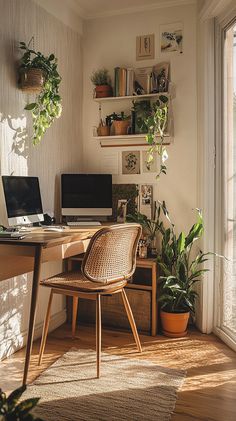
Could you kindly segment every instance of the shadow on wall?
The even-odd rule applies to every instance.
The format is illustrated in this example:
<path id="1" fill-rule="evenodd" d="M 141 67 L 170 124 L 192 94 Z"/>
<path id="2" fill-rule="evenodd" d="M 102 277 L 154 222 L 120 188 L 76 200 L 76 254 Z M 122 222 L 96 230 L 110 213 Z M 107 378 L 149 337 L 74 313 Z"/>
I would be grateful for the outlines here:
<path id="1" fill-rule="evenodd" d="M 1 302 L 0 327 L 0 359 L 10 355 L 16 350 L 23 346 L 24 339 L 22 334 L 21 327 L 24 320 L 27 316 L 24 305 L 27 299 L 31 285 L 28 278 L 29 275 L 25 274 L 20 277 L 15 277 L 9 280 L 1 282 L 0 291 Z"/>
<path id="2" fill-rule="evenodd" d="M 1 137 L 7 141 L 8 141 L 9 137 L 12 141 L 11 151 L 17 155 L 23 157 L 27 159 L 29 155 L 29 139 L 28 132 L 26 126 L 26 117 L 23 115 L 17 118 L 13 118 L 9 115 L 5 118 L 1 113 L 0 121 L 3 125 L 2 129 L 5 135 Z M 10 133 L 10 136 L 5 136 Z"/>

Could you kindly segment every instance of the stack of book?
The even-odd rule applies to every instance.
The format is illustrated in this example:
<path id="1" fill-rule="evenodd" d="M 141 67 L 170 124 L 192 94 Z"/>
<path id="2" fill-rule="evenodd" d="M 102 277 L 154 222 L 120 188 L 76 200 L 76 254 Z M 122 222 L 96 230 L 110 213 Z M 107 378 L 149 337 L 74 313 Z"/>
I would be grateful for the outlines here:
<path id="1" fill-rule="evenodd" d="M 115 84 L 114 95 L 117 96 L 132 96 L 134 92 L 134 69 L 130 68 L 115 67 Z"/>

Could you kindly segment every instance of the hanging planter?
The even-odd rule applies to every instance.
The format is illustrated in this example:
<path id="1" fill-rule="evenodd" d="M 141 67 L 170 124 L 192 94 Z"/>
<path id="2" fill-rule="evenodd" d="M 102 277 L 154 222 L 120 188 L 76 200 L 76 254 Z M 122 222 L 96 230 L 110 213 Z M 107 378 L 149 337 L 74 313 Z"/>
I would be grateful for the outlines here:
<path id="1" fill-rule="evenodd" d="M 51 125 L 55 118 L 59 118 L 62 111 L 61 98 L 59 94 L 59 87 L 61 80 L 61 78 L 57 70 L 57 60 L 53 53 L 46 57 L 41 53 L 29 48 L 31 41 L 27 46 L 24 42 L 20 42 L 20 49 L 25 51 L 21 59 L 19 72 L 20 76 L 20 86 L 23 91 L 37 94 L 35 101 L 26 105 L 25 110 L 28 110 L 32 112 L 33 122 L 33 133 L 32 140 L 34 145 L 39 144 L 46 131 Z"/>
<path id="2" fill-rule="evenodd" d="M 32 68 L 28 68 L 30 69 L 23 69 L 20 73 L 20 85 L 21 89 L 25 92 L 32 93 L 36 93 L 41 92 L 44 86 L 46 78 L 45 76 L 45 72 L 40 69 Z"/>

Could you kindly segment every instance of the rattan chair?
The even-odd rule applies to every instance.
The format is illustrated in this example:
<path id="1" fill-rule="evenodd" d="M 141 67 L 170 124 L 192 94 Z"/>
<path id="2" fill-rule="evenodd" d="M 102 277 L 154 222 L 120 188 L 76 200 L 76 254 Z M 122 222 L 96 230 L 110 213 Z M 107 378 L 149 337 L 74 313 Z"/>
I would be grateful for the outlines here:
<path id="1" fill-rule="evenodd" d="M 136 265 L 136 254 L 138 242 L 141 234 L 141 227 L 137 224 L 123 224 L 101 228 L 91 239 L 82 263 L 81 270 L 65 272 L 45 280 L 41 281 L 41 285 L 45 287 L 51 288 L 48 306 L 45 319 L 42 337 L 39 355 L 39 364 L 41 364 L 45 346 L 48 331 L 52 299 L 54 293 L 67 295 L 73 297 L 72 324 L 72 333 L 75 334 L 78 303 L 79 297 L 91 298 L 92 295 L 96 300 L 96 342 L 97 364 L 97 377 L 100 377 L 101 346 L 101 295 L 121 293 L 124 305 L 134 337 L 139 352 L 142 352 L 141 346 L 135 322 L 126 293 L 124 289 L 128 280 L 134 272 Z"/>

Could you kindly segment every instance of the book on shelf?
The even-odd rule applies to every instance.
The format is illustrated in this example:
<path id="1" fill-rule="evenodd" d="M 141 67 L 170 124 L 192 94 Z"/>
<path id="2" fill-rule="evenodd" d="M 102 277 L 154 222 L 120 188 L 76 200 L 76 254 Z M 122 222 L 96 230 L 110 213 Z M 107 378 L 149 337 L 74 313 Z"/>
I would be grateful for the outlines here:
<path id="1" fill-rule="evenodd" d="M 130 68 L 119 67 L 115 67 L 114 72 L 115 77 L 114 78 L 114 96 L 118 97 L 121 96 L 129 96 L 133 95 L 134 91 L 134 69 Z"/>

